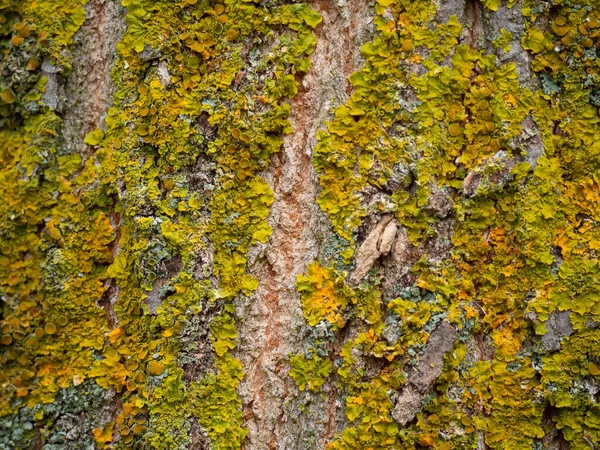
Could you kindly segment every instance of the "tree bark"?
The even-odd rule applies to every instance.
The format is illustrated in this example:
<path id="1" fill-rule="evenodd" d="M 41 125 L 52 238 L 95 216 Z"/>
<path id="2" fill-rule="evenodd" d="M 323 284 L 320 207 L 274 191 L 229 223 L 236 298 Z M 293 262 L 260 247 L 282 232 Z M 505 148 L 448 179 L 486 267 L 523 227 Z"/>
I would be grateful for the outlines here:
<path id="1" fill-rule="evenodd" d="M 0 386 L 0 449 L 407 449 L 595 449 L 600 443 L 600 321 L 599 118 L 600 3 L 527 0 L 0 0 Z"/>

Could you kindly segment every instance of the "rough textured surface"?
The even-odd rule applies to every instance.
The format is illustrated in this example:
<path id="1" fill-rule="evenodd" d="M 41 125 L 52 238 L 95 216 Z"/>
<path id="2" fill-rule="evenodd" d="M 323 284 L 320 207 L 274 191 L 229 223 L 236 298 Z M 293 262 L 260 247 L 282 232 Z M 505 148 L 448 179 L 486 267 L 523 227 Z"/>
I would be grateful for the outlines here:
<path id="1" fill-rule="evenodd" d="M 247 450 L 358 449 L 586 450 L 600 445 L 600 177 L 600 1 L 523 0 L 0 0 L 0 435 L 0 450 L 71 449 Z"/>
<path id="2" fill-rule="evenodd" d="M 75 36 L 72 49 L 73 57 L 73 69 L 65 80 L 61 93 L 64 104 L 61 109 L 64 117 L 64 137 L 66 145 L 71 149 L 84 153 L 81 146 L 85 135 L 97 128 L 101 128 L 116 89 L 110 77 L 112 67 L 117 56 L 116 46 L 126 29 L 124 18 L 126 12 L 119 1 L 109 0 L 91 0 L 86 6 L 86 21 Z"/>
<path id="3" fill-rule="evenodd" d="M 396 229 L 392 216 L 388 216 L 383 218 L 367 236 L 359 248 L 356 255 L 356 266 L 350 277 L 350 281 L 355 284 L 361 280 L 373 266 L 378 259 L 384 254 L 389 253 L 392 244 Z M 384 245 L 381 245 L 382 241 Z"/>
<path id="4" fill-rule="evenodd" d="M 306 417 L 299 416 L 296 388 L 289 376 L 289 354 L 299 352 L 304 346 L 303 318 L 296 286 L 296 276 L 304 272 L 308 264 L 319 256 L 327 230 L 326 220 L 316 203 L 318 184 L 312 161 L 317 132 L 330 117 L 332 104 L 344 102 L 348 97 L 347 78 L 360 64 L 358 49 L 368 38 L 370 9 L 366 1 L 341 1 L 336 2 L 315 1 L 310 4 L 322 15 L 323 21 L 316 30 L 318 41 L 311 59 L 311 69 L 300 80 L 299 92 L 292 102 L 292 133 L 286 137 L 281 152 L 273 157 L 272 168 L 265 176 L 274 191 L 274 199 L 268 220 L 274 230 L 266 246 L 261 246 L 254 250 L 250 270 L 260 281 L 256 292 L 238 306 L 237 314 L 240 318 L 240 338 L 238 355 L 247 374 L 239 388 L 244 406 L 244 422 L 249 431 L 244 449 L 304 449 L 308 443 L 322 449 L 335 430 L 329 422 L 343 411 L 335 412 L 335 397 L 332 409 L 316 397 L 306 408 Z M 321 408 L 328 408 L 332 416 L 323 416 Z"/>
<path id="5" fill-rule="evenodd" d="M 404 426 L 413 419 L 418 411 L 422 408 L 424 401 L 433 385 L 442 372 L 444 355 L 453 348 L 456 337 L 456 331 L 453 326 L 446 322 L 441 322 L 434 330 L 431 334 L 428 340 L 423 353 L 414 371 L 409 377 L 407 383 L 396 399 L 394 408 L 392 412 L 392 416 L 400 426 Z"/>
<path id="6" fill-rule="evenodd" d="M 556 351 L 560 349 L 562 339 L 569 336 L 574 333 L 570 319 L 570 311 L 553 311 L 545 323 L 547 331 L 540 339 L 541 345 L 546 352 Z"/>

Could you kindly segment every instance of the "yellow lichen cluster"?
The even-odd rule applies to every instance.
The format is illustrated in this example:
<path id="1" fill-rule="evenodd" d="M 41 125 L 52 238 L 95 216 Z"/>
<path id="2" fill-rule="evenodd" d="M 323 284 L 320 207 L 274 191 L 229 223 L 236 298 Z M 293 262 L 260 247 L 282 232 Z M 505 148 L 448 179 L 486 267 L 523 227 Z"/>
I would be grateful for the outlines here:
<path id="1" fill-rule="evenodd" d="M 84 18 L 82 1 L 0 2 L 0 33 L 2 41 L 2 58 L 0 116 L 0 157 L 3 163 L 0 173 L 0 214 L 3 218 L 0 228 L 0 290 L 3 301 L 0 346 L 0 414 L 8 414 L 23 407 L 51 402 L 59 389 L 83 382 L 94 360 L 94 353 L 102 349 L 107 325 L 104 311 L 96 305 L 105 293 L 106 266 L 113 259 L 108 246 L 115 238 L 107 212 L 113 202 L 101 189 L 88 196 L 86 188 L 97 173 L 92 160 L 82 160 L 82 156 L 66 149 L 59 143 L 62 121 L 56 113 L 39 102 L 45 87 L 45 79 L 41 76 L 39 62 L 44 58 L 62 70 L 68 70 L 67 47 Z"/>
<path id="2" fill-rule="evenodd" d="M 356 299 L 353 298 L 353 292 L 344 285 L 344 274 L 340 275 L 336 273 L 334 269 L 321 267 L 318 263 L 311 263 L 308 267 L 306 276 L 299 275 L 297 278 L 297 288 L 301 295 L 302 305 L 304 316 L 310 326 L 314 326 L 323 320 L 325 320 L 337 327 L 343 327 L 345 323 L 342 314 L 350 301 L 356 303 Z"/>
<path id="3" fill-rule="evenodd" d="M 245 435 L 236 389 L 243 375 L 240 363 L 230 355 L 237 338 L 232 301 L 238 294 L 250 294 L 257 286 L 256 280 L 246 274 L 246 255 L 251 245 L 266 241 L 271 231 L 266 220 L 274 194 L 258 173 L 267 167 L 271 155 L 280 149 L 283 134 L 289 132 L 289 105 L 284 101 L 296 93 L 294 73 L 308 69 L 307 58 L 316 42 L 311 30 L 320 19 L 304 3 L 264 9 L 247 2 L 180 2 L 175 9 L 163 2 L 126 2 L 128 30 L 118 48 L 120 57 L 112 74 L 120 88 L 106 120 L 107 130 L 98 153 L 104 183 L 117 185 L 123 210 L 119 254 L 108 272 L 117 282 L 120 297 L 115 307 L 123 333 L 116 345 L 106 346 L 95 376 L 108 386 L 126 386 L 122 399 L 146 409 L 146 431 L 138 436 L 129 432 L 128 445 L 143 442 L 158 448 L 183 448 L 189 440 L 190 416 L 195 416 L 216 450 L 239 448 Z M 216 363 L 202 379 L 188 379 L 177 360 L 194 314 L 206 314 L 211 311 L 210 335 Z M 214 262 L 202 275 L 195 269 L 199 250 L 212 247 Z M 180 259 L 181 263 L 166 279 L 158 280 L 161 265 Z M 112 346 L 125 367 L 121 372 L 114 365 L 104 368 Z M 144 53 L 154 53 L 168 73 L 168 77 L 145 58 Z M 208 177 L 209 182 L 199 186 L 193 182 L 194 166 Z M 154 315 L 148 313 L 146 303 L 158 295 L 161 303 Z M 143 384 L 136 381 L 137 367 L 146 367 L 148 377 Z M 210 276 L 216 276 L 218 286 L 211 285 Z M 261 53 L 251 50 L 260 45 Z"/>
<path id="4" fill-rule="evenodd" d="M 403 296 L 388 303 L 389 311 L 372 328 L 358 321 L 359 338 L 347 341 L 341 353 L 340 386 L 348 395 L 346 412 L 351 423 L 329 448 L 411 448 L 417 445 L 436 448 L 476 448 L 479 433 L 490 448 L 541 449 L 543 437 L 558 429 L 572 448 L 583 449 L 600 439 L 597 408 L 586 385 L 597 383 L 598 291 L 598 161 L 598 63 L 596 41 L 600 5 L 596 0 L 576 3 L 525 1 L 522 9 L 525 31 L 521 43 L 533 60 L 531 68 L 499 63 L 496 56 L 457 42 L 463 28 L 453 16 L 444 24 L 434 23 L 436 2 L 377 0 L 376 38 L 361 49 L 366 62 L 350 79 L 355 89 L 349 101 L 336 110 L 334 119 L 320 135 L 314 158 L 323 191 L 318 201 L 338 233 L 350 244 L 341 255 L 347 262 L 354 252 L 356 231 L 365 215 L 391 211 L 416 245 L 435 236 L 435 224 L 443 219 L 453 224 L 452 251 L 441 261 L 424 258 L 413 267 L 421 294 L 416 299 Z M 418 358 L 418 350 L 442 313 L 460 329 L 461 340 L 445 358 L 444 369 L 414 425 L 398 431 L 374 425 L 372 416 L 390 423 L 391 396 L 378 396 L 380 391 L 397 391 L 412 364 L 407 352 Z M 540 337 L 553 332 L 552 314 L 568 311 L 574 335 L 559 335 L 560 348 L 547 348 Z M 410 168 L 412 184 L 389 193 L 387 184 L 397 163 Z M 433 189 L 440 190 L 453 207 L 443 218 L 432 214 L 427 207 Z M 369 355 L 389 359 L 378 374 L 361 372 L 362 359 Z M 369 209 L 360 202 L 373 186 L 389 196 Z M 541 89 L 525 88 L 518 80 L 530 82 L 537 75 Z M 499 9 L 499 2 L 486 0 L 487 14 Z M 390 343 L 389 327 L 396 322 L 400 328 Z M 352 318 L 355 306 L 351 303 L 342 316 Z M 414 93 L 416 102 L 403 99 L 403 91 Z M 495 47 L 502 52 L 509 43 L 507 37 Z M 425 334 L 415 336 L 415 326 Z"/>
<path id="5" fill-rule="evenodd" d="M 268 167 L 270 156 L 280 149 L 283 134 L 290 132 L 288 99 L 297 93 L 295 74 L 306 71 L 315 41 L 312 31 L 321 18 L 303 2 L 265 7 L 248 1 L 125 1 L 127 30 L 117 47 L 118 58 L 112 73 L 117 92 L 103 124 L 84 138 L 92 156 L 65 153 L 61 146 L 61 121 L 53 111 L 38 104 L 45 81 L 39 78 L 38 63 L 44 55 L 67 70 L 69 66 L 67 47 L 84 18 L 82 3 L 43 1 L 8 7 L 0 2 L 2 34 L 9 42 L 4 60 L 23 58 L 26 75 L 20 85 L 2 79 L 1 112 L 4 167 L 2 171 L 2 216 L 12 219 L 2 227 L 2 294 L 8 298 L 2 323 L 2 414 L 50 401 L 57 390 L 90 377 L 103 388 L 118 391 L 122 409 L 115 422 L 93 431 L 97 446 L 187 448 L 194 415 L 215 449 L 239 448 L 245 436 L 237 387 L 243 375 L 240 363 L 231 356 L 236 336 L 232 299 L 255 290 L 257 281 L 246 274 L 246 255 L 251 245 L 266 241 L 271 231 L 265 220 L 274 195 L 259 173 Z M 208 345 L 214 352 L 214 366 L 202 368 L 202 378 L 188 377 L 180 360 L 184 348 L 195 350 L 199 316 L 210 318 Z M 32 104 L 39 113 L 27 113 Z M 18 117 L 24 123 L 8 123 Z M 214 260 L 202 256 L 213 252 Z"/>

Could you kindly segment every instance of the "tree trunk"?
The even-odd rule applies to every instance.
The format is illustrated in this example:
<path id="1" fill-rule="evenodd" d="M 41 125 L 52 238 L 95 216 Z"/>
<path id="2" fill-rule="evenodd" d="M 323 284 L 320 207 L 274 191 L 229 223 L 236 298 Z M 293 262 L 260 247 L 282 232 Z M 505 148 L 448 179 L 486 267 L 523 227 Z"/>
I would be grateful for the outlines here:
<path id="1" fill-rule="evenodd" d="M 600 246 L 599 109 L 600 2 L 548 0 L 121 0 L 0 0 L 0 216 L 0 449 L 410 449 L 593 449 L 600 444 Z"/>

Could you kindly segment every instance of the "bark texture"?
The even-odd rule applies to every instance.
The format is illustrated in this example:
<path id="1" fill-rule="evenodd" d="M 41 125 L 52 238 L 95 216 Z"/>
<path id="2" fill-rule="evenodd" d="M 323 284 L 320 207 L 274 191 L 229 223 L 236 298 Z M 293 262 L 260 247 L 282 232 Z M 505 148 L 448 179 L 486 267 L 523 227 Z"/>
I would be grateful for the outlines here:
<path id="1" fill-rule="evenodd" d="M 0 450 L 27 449 L 417 449 L 595 449 L 600 445 L 600 144 L 596 141 L 600 128 L 600 3 L 596 0 L 245 0 L 0 0 Z"/>

